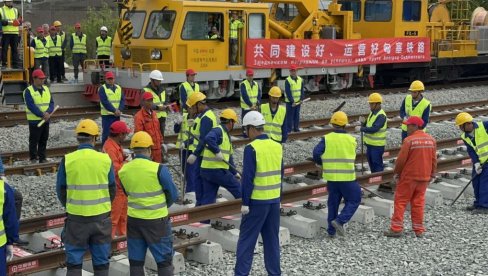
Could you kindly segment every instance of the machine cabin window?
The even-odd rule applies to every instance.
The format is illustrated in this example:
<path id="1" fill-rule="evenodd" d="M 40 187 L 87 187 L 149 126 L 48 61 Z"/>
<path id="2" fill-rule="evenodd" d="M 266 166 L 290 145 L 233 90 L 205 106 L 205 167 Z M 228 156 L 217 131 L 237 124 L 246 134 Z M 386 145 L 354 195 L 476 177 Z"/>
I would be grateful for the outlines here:
<path id="1" fill-rule="evenodd" d="M 252 39 L 264 38 L 265 36 L 265 15 L 263 14 L 258 14 L 254 13 L 249 15 L 249 22 L 248 33 L 249 31 L 248 37 Z"/>
<path id="2" fill-rule="evenodd" d="M 386 22 L 391 21 L 392 15 L 392 1 L 390 0 L 367 0 L 365 3 L 365 21 L 376 22 Z"/>
<path id="3" fill-rule="evenodd" d="M 420 21 L 421 17 L 421 1 L 417 0 L 404 0 L 403 5 L 403 21 Z"/>
<path id="4" fill-rule="evenodd" d="M 142 11 L 133 11 L 129 12 L 126 12 L 124 16 L 124 20 L 128 20 L 132 23 L 133 29 L 132 38 L 139 38 L 142 32 L 142 30 L 145 20 L 146 12 Z"/>
<path id="5" fill-rule="evenodd" d="M 361 17 L 361 2 L 358 0 L 342 0 L 344 1 L 340 1 L 337 3 L 341 4 L 341 10 L 346 11 L 352 11 L 353 13 L 353 21 L 358 22 L 356 21 L 360 21 Z"/>
<path id="6" fill-rule="evenodd" d="M 181 36 L 183 40 L 208 40 L 212 35 L 212 28 L 216 27 L 218 32 L 221 37 L 224 37 L 223 18 L 223 13 L 194 12 L 187 12 Z"/>
<path id="7" fill-rule="evenodd" d="M 165 10 L 163 11 L 156 11 L 151 13 L 150 16 L 149 21 L 147 25 L 145 34 L 145 38 L 150 39 L 168 39 L 171 35 L 173 28 L 174 20 L 175 22 L 176 12 L 174 11 L 169 11 Z"/>
<path id="8" fill-rule="evenodd" d="M 275 16 L 276 20 L 281 21 L 287 21 L 285 22 L 291 21 L 298 15 L 298 11 L 297 7 L 293 4 L 289 4 L 279 3 L 277 8 L 276 11 Z"/>

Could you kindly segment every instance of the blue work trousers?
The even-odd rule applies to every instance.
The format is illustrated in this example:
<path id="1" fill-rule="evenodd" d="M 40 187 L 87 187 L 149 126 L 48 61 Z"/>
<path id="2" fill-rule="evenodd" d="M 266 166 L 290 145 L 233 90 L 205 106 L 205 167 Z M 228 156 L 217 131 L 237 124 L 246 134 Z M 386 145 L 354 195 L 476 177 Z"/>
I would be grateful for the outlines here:
<path id="1" fill-rule="evenodd" d="M 191 164 L 187 163 L 186 166 L 186 176 L 187 186 L 193 187 L 193 188 L 195 192 L 196 202 L 196 206 L 199 206 L 203 204 L 201 204 L 203 192 L 203 182 L 200 175 L 200 167 L 202 159 L 201 157 L 198 157 L 194 164 Z"/>
<path id="2" fill-rule="evenodd" d="M 229 191 L 236 199 L 241 197 L 241 184 L 237 179 L 229 170 L 221 169 L 205 169 L 201 168 L 200 171 L 201 178 L 203 182 L 203 191 L 201 204 L 204 205 L 215 203 L 219 187 L 223 187 Z"/>
<path id="3" fill-rule="evenodd" d="M 110 115 L 102 115 L 102 146 L 107 139 L 109 135 L 110 131 L 110 127 L 115 121 L 119 121 L 120 119 L 121 118 L 116 116 Z"/>
<path id="4" fill-rule="evenodd" d="M 166 261 L 171 262 L 174 254 L 173 245 L 173 241 L 171 229 L 171 224 L 169 223 L 159 223 L 153 226 L 149 225 L 144 227 L 144 225 L 133 226 L 128 222 L 128 240 L 127 238 L 128 254 L 129 260 L 140 261 L 144 262 L 148 248 L 157 264 Z M 163 224 L 166 229 L 160 229 Z M 161 233 L 167 233 L 161 237 Z"/>
<path id="5" fill-rule="evenodd" d="M 243 119 L 246 114 L 250 111 L 251 111 L 250 109 L 244 110 L 246 109 L 241 108 L 241 122 L 243 122 Z M 245 128 L 244 126 L 242 127 L 243 137 L 247 138 L 248 137 L 246 131 L 245 133 Z"/>
<path id="6" fill-rule="evenodd" d="M 298 106 L 293 107 L 291 102 L 287 102 L 286 105 L 286 120 L 287 132 L 289 133 L 293 131 L 298 133 L 299 129 L 300 115 L 300 111 L 301 105 L 296 105 Z"/>
<path id="7" fill-rule="evenodd" d="M 252 265 L 254 250 L 259 234 L 261 234 L 263 242 L 265 267 L 267 271 L 268 275 L 281 275 L 280 262 L 279 228 L 280 224 L 280 203 L 271 203 L 273 204 L 250 205 L 250 211 L 247 215 L 243 215 L 240 227 L 240 232 L 237 247 L 236 256 L 235 275 L 240 276 L 249 275 Z"/>
<path id="8" fill-rule="evenodd" d="M 0 247 L 0 276 L 6 276 L 7 274 L 6 257 L 6 246 L 8 245 L 2 245 L 4 246 Z"/>
<path id="9" fill-rule="evenodd" d="M 475 200 L 473 205 L 477 208 L 488 208 L 488 166 L 484 164 L 481 174 L 474 178 L 473 179 L 472 183 L 474 191 Z M 473 178 L 476 174 L 473 167 Z"/>
<path id="10" fill-rule="evenodd" d="M 335 235 L 335 228 L 331 224 L 332 220 L 337 220 L 340 224 L 344 224 L 348 222 L 352 217 L 356 211 L 361 201 L 361 189 L 357 181 L 327 181 L 328 197 L 328 217 L 327 219 L 328 223 L 328 227 L 327 231 L 329 235 Z M 339 206 L 341 201 L 344 197 L 345 205 L 340 214 L 338 214 L 339 210 Z"/>
<path id="11" fill-rule="evenodd" d="M 376 146 L 366 145 L 366 153 L 367 159 L 370 169 L 372 173 L 378 172 L 382 172 L 384 170 L 383 161 L 384 146 Z"/>

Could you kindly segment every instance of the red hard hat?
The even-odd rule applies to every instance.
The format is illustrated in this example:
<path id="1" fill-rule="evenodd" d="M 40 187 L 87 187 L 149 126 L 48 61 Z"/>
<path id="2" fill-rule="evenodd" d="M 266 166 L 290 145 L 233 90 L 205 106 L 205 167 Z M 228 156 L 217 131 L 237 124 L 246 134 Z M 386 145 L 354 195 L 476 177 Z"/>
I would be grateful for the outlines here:
<path id="1" fill-rule="evenodd" d="M 79 23 L 77 23 L 73 26 L 76 28 L 81 28 L 81 24 Z"/>
<path id="2" fill-rule="evenodd" d="M 107 73 L 106 71 L 105 78 L 106 79 L 114 79 L 114 75 L 113 72 L 109 71 Z"/>
<path id="3" fill-rule="evenodd" d="M 121 121 L 115 121 L 110 127 L 110 132 L 114 134 L 127 134 L 131 132 L 131 131 L 128 127 L 125 122 Z"/>
<path id="4" fill-rule="evenodd" d="M 55 26 L 51 26 L 50 29 L 51 30 L 52 30 L 56 31 L 56 27 Z"/>
<path id="5" fill-rule="evenodd" d="M 289 70 L 297 70 L 298 68 L 299 67 L 295 65 L 291 65 Z"/>
<path id="6" fill-rule="evenodd" d="M 32 76 L 34 78 L 45 79 L 46 77 L 44 73 L 41 69 L 37 69 L 33 71 Z"/>
<path id="7" fill-rule="evenodd" d="M 424 125 L 424 121 L 419 117 L 415 116 L 411 116 L 413 117 L 409 117 L 405 122 L 404 120 L 403 124 L 408 125 L 417 125 L 418 127 L 422 127 Z"/>
<path id="8" fill-rule="evenodd" d="M 41 27 L 37 27 L 36 32 L 41 33 L 45 32 L 43 31 L 45 30 Z"/>
<path id="9" fill-rule="evenodd" d="M 253 76 L 254 75 L 254 71 L 251 69 L 247 69 L 246 72 L 246 76 Z"/>
<path id="10" fill-rule="evenodd" d="M 187 76 L 192 75 L 196 75 L 197 73 L 192 69 L 188 69 L 187 68 L 186 73 Z"/>
<path id="11" fill-rule="evenodd" d="M 152 100 L 153 98 L 153 94 L 150 92 L 145 92 L 142 97 L 144 101 L 145 100 Z"/>

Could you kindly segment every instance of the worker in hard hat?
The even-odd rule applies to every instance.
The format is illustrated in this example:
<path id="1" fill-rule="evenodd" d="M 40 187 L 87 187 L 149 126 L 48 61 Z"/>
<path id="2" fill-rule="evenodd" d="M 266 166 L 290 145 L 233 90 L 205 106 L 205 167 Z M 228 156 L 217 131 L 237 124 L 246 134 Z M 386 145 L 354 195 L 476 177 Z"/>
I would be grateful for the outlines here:
<path id="1" fill-rule="evenodd" d="M 473 117 L 468 113 L 462 112 L 455 117 L 455 122 L 462 132 L 461 136 L 467 148 L 468 153 L 471 158 L 473 166 L 472 175 L 472 182 L 475 198 L 474 203 L 466 208 L 469 211 L 473 211 L 473 213 L 481 213 L 485 214 L 488 213 L 488 170 L 486 165 L 488 158 L 488 121 L 473 122 Z"/>
<path id="2" fill-rule="evenodd" d="M 241 198 L 240 174 L 236 171 L 232 156 L 233 152 L 232 143 L 229 132 L 233 130 L 234 125 L 238 122 L 237 115 L 233 109 L 225 109 L 219 115 L 220 121 L 220 125 L 214 128 L 205 136 L 204 141 L 205 144 L 200 167 L 200 174 L 203 181 L 203 186 L 202 205 L 211 204 L 216 202 L 217 195 L 219 187 L 223 187 L 229 191 L 235 198 Z"/>
<path id="3" fill-rule="evenodd" d="M 423 237 L 425 230 L 423 223 L 425 200 L 425 194 L 429 183 L 434 183 L 437 164 L 436 141 L 428 134 L 424 132 L 421 128 L 424 124 L 423 120 L 417 116 L 412 116 L 404 123 L 407 127 L 408 136 L 403 142 L 399 153 L 395 162 L 394 175 L 394 181 L 396 185 L 394 200 L 394 212 L 391 220 L 390 229 L 384 232 L 384 236 L 397 238 L 403 236 L 404 222 L 404 213 L 408 204 L 410 204 L 411 212 L 412 227 L 416 237 Z"/>
<path id="4" fill-rule="evenodd" d="M 61 21 L 57 20 L 53 22 L 53 25 L 56 29 L 57 33 L 61 38 L 62 44 L 61 49 L 62 47 L 61 66 L 61 72 L 62 81 L 68 81 L 68 80 L 65 75 L 65 70 L 64 66 L 65 62 L 65 52 L 67 43 L 66 36 L 66 31 L 65 33 L 62 29 L 62 25 Z"/>
<path id="5" fill-rule="evenodd" d="M 169 106 L 167 105 L 168 101 L 166 97 L 166 92 L 164 88 L 161 84 L 164 79 L 162 73 L 158 70 L 152 70 L 149 76 L 149 82 L 143 89 L 144 92 L 150 92 L 153 96 L 153 109 L 156 110 L 158 120 L 159 120 L 161 134 L 164 140 L 164 135 L 166 119 L 168 115 Z"/>
<path id="6" fill-rule="evenodd" d="M 283 146 L 272 140 L 264 132 L 265 119 L 258 111 L 249 111 L 243 119 L 243 126 L 252 142 L 245 146 L 244 151 L 242 177 L 242 202 L 241 211 L 242 217 L 236 254 L 235 276 L 249 275 L 251 269 L 254 252 L 258 237 L 261 233 L 264 250 L 264 263 L 268 275 L 281 275 L 280 262 L 279 228 L 280 224 L 280 207 L 282 184 L 284 174 L 283 165 Z"/>
<path id="7" fill-rule="evenodd" d="M 56 27 L 52 26 L 49 29 L 49 33 L 50 35 L 46 37 L 48 48 L 48 56 L 49 70 L 50 82 L 53 83 L 55 79 L 58 83 L 62 83 L 62 78 L 61 69 L 64 65 L 62 63 L 62 38 L 57 33 Z"/>
<path id="8" fill-rule="evenodd" d="M 0 8 L 0 18 L 2 25 L 2 41 L 1 39 L 2 53 L 1 57 L 2 65 L 2 69 L 7 68 L 7 57 L 8 49 L 10 46 L 12 67 L 15 68 L 21 69 L 22 67 L 18 52 L 19 34 L 19 28 L 22 24 L 22 15 L 13 5 L 13 0 L 4 0 L 4 6 Z"/>
<path id="9" fill-rule="evenodd" d="M 158 120 L 156 111 L 153 110 L 154 101 L 154 97 L 152 93 L 148 92 L 144 92 L 142 96 L 142 101 L 141 108 L 134 116 L 134 132 L 145 131 L 151 136 L 153 143 L 151 154 L 152 159 L 154 162 L 163 163 L 162 152 L 162 148 L 163 138 L 161 134 L 160 125 Z"/>
<path id="10" fill-rule="evenodd" d="M 105 25 L 100 28 L 100 36 L 96 37 L 96 48 L 97 58 L 99 61 L 100 65 L 105 67 L 106 68 L 110 66 L 110 59 L 112 43 L 112 37 L 108 35 L 108 29 Z"/>
<path id="11" fill-rule="evenodd" d="M 109 129 L 113 122 L 120 120 L 120 117 L 125 107 L 125 96 L 122 90 L 121 86 L 115 83 L 115 75 L 112 71 L 105 72 L 105 84 L 101 85 L 98 90 L 98 94 L 100 99 L 100 103 L 102 122 L 102 146 L 108 137 L 109 133 Z"/>
<path id="12" fill-rule="evenodd" d="M 38 27 L 36 30 L 37 36 L 36 38 L 32 40 L 30 47 L 34 49 L 34 68 L 42 70 L 45 76 L 49 76 L 49 63 L 48 59 L 49 55 L 49 46 L 48 41 L 44 35 L 44 31 L 42 27 Z M 47 78 L 44 83 L 47 84 Z"/>
<path id="13" fill-rule="evenodd" d="M 174 253 L 172 231 L 168 208 L 178 199 L 178 192 L 173 182 L 170 171 L 164 165 L 151 161 L 153 142 L 150 135 L 143 131 L 135 133 L 131 140 L 130 146 L 135 155 L 133 160 L 124 165 L 119 173 L 121 183 L 128 198 L 127 248 L 131 275 L 145 275 L 144 265 L 147 249 L 151 252 L 157 265 L 158 275 L 173 275 L 174 268 L 172 262 Z"/>
<path id="14" fill-rule="evenodd" d="M 293 132 L 299 132 L 300 112 L 301 104 L 304 97 L 304 82 L 302 78 L 296 74 L 299 68 L 295 65 L 291 65 L 289 71 L 290 75 L 285 81 L 285 97 L 287 116 L 287 132 L 295 131 Z"/>
<path id="15" fill-rule="evenodd" d="M 400 110 L 400 116 L 405 122 L 409 117 L 414 116 L 420 117 L 424 121 L 424 125 L 420 127 L 425 131 L 430 117 L 430 113 L 432 109 L 431 103 L 422 95 L 425 89 L 424 85 L 420 80 L 416 80 L 411 83 L 409 90 L 411 94 L 407 96 L 402 103 Z M 407 136 L 407 128 L 405 124 L 402 124 L 402 142 Z"/>
<path id="16" fill-rule="evenodd" d="M 361 201 L 361 189 L 356 179 L 355 164 L 357 143 L 355 138 L 346 132 L 345 128 L 348 123 L 348 117 L 343 111 L 337 111 L 332 116 L 330 122 L 333 128 L 333 132 L 326 134 L 315 147 L 313 151 L 313 159 L 315 163 L 322 166 L 322 179 L 327 181 L 328 199 L 327 203 L 328 207 L 328 227 L 327 231 L 330 237 L 335 237 L 336 233 L 341 236 L 345 235 L 345 230 L 344 226 L 352 217 L 358 208 Z M 340 202 L 344 199 L 345 206 L 338 215 Z"/>
<path id="17" fill-rule="evenodd" d="M 79 144 L 77 151 L 65 155 L 58 168 L 56 188 L 57 196 L 63 207 L 65 207 L 67 212 L 62 239 L 66 255 L 67 275 L 81 275 L 84 257 L 87 250 L 91 252 L 93 269 L 96 275 L 108 275 L 109 267 L 109 257 L 111 250 L 111 203 L 115 197 L 116 193 L 115 177 L 111 159 L 108 154 L 97 152 L 94 147 L 100 133 L 98 125 L 92 120 L 86 119 L 79 122 L 75 130 L 77 140 Z"/>
<path id="18" fill-rule="evenodd" d="M 277 86 L 273 86 L 268 93 L 269 98 L 269 102 L 261 105 L 261 112 L 266 122 L 264 126 L 264 130 L 267 135 L 276 142 L 283 143 L 287 141 L 288 128 L 286 124 L 287 116 L 287 111 L 285 107 L 280 105 L 280 98 L 282 97 L 282 93 L 281 89 Z"/>
<path id="19" fill-rule="evenodd" d="M 180 105 L 184 113 L 187 109 L 186 103 L 188 99 L 194 92 L 200 92 L 199 86 L 197 82 L 195 82 L 195 80 L 197 73 L 192 69 L 187 69 L 185 73 L 186 75 L 186 81 L 180 84 L 179 89 Z"/>
<path id="20" fill-rule="evenodd" d="M 257 82 L 253 80 L 254 76 L 254 69 L 246 69 L 246 79 L 241 82 L 240 87 L 240 96 L 241 116 L 241 120 L 245 115 L 246 113 L 252 110 L 258 110 L 261 103 L 261 99 L 262 95 L 261 90 Z"/>
<path id="21" fill-rule="evenodd" d="M 74 25 L 75 31 L 71 36 L 70 41 L 70 46 L 72 53 L 72 59 L 74 71 L 74 83 L 78 83 L 79 66 L 81 66 L 83 72 L 84 69 L 84 62 L 86 58 L 87 52 L 87 36 L 82 31 L 80 22 Z"/>
<path id="22" fill-rule="evenodd" d="M 373 93 L 368 97 L 368 101 L 370 108 L 370 112 L 367 118 L 360 116 L 359 119 L 361 126 L 356 126 L 356 131 L 364 132 L 364 143 L 367 149 L 366 152 L 367 160 L 372 173 L 383 171 L 383 155 L 386 143 L 387 125 L 387 117 L 385 112 L 382 108 L 381 105 L 383 101 L 382 96 L 378 93 Z"/>
<path id="23" fill-rule="evenodd" d="M 190 127 L 189 146 L 188 148 L 189 154 L 187 161 L 186 173 L 187 185 L 191 185 L 195 188 L 196 202 L 196 206 L 202 205 L 203 187 L 203 182 L 200 176 L 200 165 L 202 161 L 202 154 L 205 147 L 205 137 L 211 130 L 213 128 L 217 126 L 217 121 L 214 113 L 207 105 L 205 100 L 206 96 L 200 92 L 194 92 L 188 99 L 186 103 L 189 109 L 190 115 L 195 118 L 193 126 Z"/>

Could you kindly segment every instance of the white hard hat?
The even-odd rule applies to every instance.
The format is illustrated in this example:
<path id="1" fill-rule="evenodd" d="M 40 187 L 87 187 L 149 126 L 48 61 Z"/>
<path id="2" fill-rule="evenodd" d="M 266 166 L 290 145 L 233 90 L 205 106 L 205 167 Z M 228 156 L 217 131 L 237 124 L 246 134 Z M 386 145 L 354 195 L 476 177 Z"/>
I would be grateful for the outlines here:
<path id="1" fill-rule="evenodd" d="M 256 111 L 250 111 L 244 116 L 242 125 L 245 126 L 251 125 L 254 126 L 260 126 L 265 125 L 265 121 L 263 116 L 260 112 Z"/>
<path id="2" fill-rule="evenodd" d="M 158 70 L 155 70 L 151 71 L 151 72 L 149 76 L 150 79 L 162 81 L 164 80 L 163 78 L 163 74 Z"/>
<path id="3" fill-rule="evenodd" d="M 104 31 L 108 32 L 108 30 L 106 26 L 102 26 L 100 29 L 100 31 Z"/>

